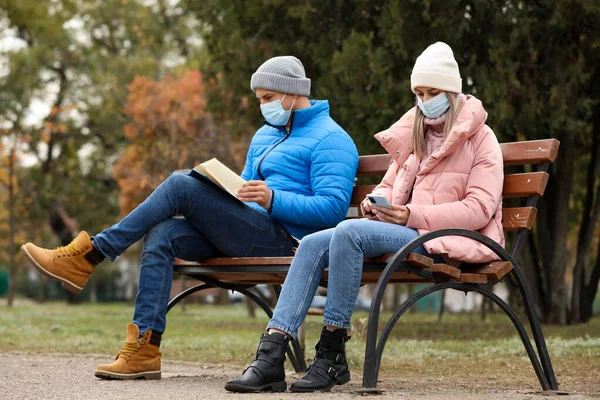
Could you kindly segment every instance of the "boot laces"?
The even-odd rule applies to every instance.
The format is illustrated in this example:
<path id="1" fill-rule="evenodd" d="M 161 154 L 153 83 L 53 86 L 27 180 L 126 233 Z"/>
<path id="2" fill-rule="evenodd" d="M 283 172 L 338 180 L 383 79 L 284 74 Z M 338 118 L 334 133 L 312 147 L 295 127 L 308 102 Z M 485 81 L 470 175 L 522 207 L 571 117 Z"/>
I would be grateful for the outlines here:
<path id="1" fill-rule="evenodd" d="M 125 359 L 131 358 L 139 349 L 141 345 L 137 343 L 139 342 L 126 342 L 123 348 L 122 349 L 119 353 L 117 357 L 118 358 L 122 355 L 123 355 Z"/>
<path id="2" fill-rule="evenodd" d="M 82 252 L 81 250 L 76 248 L 74 244 L 75 243 L 70 243 L 69 245 L 56 248 L 57 253 L 58 257 L 64 257 L 77 256 L 81 254 Z"/>

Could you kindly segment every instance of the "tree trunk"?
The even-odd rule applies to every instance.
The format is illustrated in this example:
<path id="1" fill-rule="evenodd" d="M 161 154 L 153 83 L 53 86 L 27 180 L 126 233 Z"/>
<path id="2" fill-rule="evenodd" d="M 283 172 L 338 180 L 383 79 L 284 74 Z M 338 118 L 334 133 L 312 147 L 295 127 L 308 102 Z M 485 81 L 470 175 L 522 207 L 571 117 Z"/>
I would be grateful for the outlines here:
<path id="1" fill-rule="evenodd" d="M 579 295 L 579 318 L 578 322 L 588 322 L 592 316 L 593 310 L 593 303 L 597 292 L 600 279 L 600 243 L 596 252 L 596 261 L 593 270 L 588 272 L 589 263 L 583 266 L 583 270 L 579 281 L 582 286 Z M 595 115 L 594 127 L 592 132 L 594 151 L 593 155 L 598 157 L 600 149 L 600 106 L 598 106 Z M 593 213 L 593 225 L 589 228 L 593 234 L 596 223 L 600 213 L 600 184 L 596 189 L 596 194 L 595 205 Z M 600 70 L 597 70 L 597 76 L 595 81 L 600 87 Z M 589 280 L 586 284 L 586 282 L 589 276 Z M 574 297 L 577 293 L 573 293 Z M 589 254 L 589 249 L 586 253 Z"/>
<path id="2" fill-rule="evenodd" d="M 584 323 L 589 321 L 593 315 L 593 305 L 597 292 L 600 281 L 600 243 L 597 250 L 595 266 L 592 272 L 589 282 L 586 286 L 582 288 L 580 304 L 580 322 Z"/>
<path id="3" fill-rule="evenodd" d="M 255 308 L 253 300 L 247 297 L 244 297 L 244 302 L 246 306 L 247 310 L 248 317 L 250 318 L 254 318 L 256 317 Z"/>
<path id="4" fill-rule="evenodd" d="M 229 301 L 228 290 L 226 289 L 219 289 L 219 291 L 216 299 L 215 300 L 215 304 L 218 305 L 227 305 L 231 304 L 230 299 Z"/>
<path id="5" fill-rule="evenodd" d="M 7 297 L 7 303 L 10 308 L 13 305 L 15 292 L 14 285 L 17 269 L 15 257 L 15 217 L 14 213 L 15 197 L 14 179 L 15 175 L 15 167 L 14 163 L 15 153 L 15 148 L 14 144 L 10 151 L 8 167 L 8 181 L 9 203 L 8 207 L 9 221 L 9 234 L 8 243 L 9 265 L 9 287 Z"/>
<path id="6" fill-rule="evenodd" d="M 565 135 L 561 140 L 561 147 L 549 181 L 547 194 L 539 200 L 539 222 L 537 231 L 539 248 L 544 249 L 540 254 L 544 271 L 546 300 L 542 320 L 546 322 L 563 325 L 567 323 L 567 312 L 569 300 L 565 282 L 565 276 L 567 260 L 567 244 L 569 205 L 571 193 L 574 156 L 573 140 Z"/>
<path id="7" fill-rule="evenodd" d="M 600 208 L 600 185 L 598 185 L 596 191 L 596 168 L 599 139 L 597 135 L 593 135 L 592 140 L 592 145 L 590 149 L 591 155 L 586 177 L 586 190 L 583 210 L 577 244 L 577 255 L 576 262 L 573 269 L 573 284 L 571 294 L 571 309 L 569 314 L 570 318 L 569 323 L 577 323 L 582 322 L 581 308 L 581 304 L 586 294 L 586 272 L 589 271 L 590 260 L 590 249 L 594 235 L 595 226 Z"/>

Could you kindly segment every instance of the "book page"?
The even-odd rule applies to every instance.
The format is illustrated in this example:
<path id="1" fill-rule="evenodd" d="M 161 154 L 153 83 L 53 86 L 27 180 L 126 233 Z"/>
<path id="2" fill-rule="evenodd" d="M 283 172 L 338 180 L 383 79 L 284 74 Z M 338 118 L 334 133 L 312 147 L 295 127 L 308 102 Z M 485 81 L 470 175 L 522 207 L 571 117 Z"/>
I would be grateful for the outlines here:
<path id="1" fill-rule="evenodd" d="M 194 168 L 194 170 L 208 177 L 227 191 L 234 196 L 236 195 L 239 190 L 246 182 L 245 180 L 215 158 L 212 159 L 200 164 Z"/>

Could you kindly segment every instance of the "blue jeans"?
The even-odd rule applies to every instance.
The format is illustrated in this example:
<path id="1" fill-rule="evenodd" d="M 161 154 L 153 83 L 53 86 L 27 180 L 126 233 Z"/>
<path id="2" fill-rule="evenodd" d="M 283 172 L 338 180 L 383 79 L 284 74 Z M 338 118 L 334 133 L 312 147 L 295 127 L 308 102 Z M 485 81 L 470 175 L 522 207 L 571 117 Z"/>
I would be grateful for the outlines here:
<path id="1" fill-rule="evenodd" d="M 342 328 L 349 328 L 351 317 L 360 286 L 364 256 L 370 258 L 396 252 L 407 243 L 418 236 L 418 231 L 399 225 L 367 220 L 346 220 L 334 228 L 314 233 L 305 237 L 301 241 L 287 276 L 273 316 L 266 329 L 276 328 L 296 338 L 298 328 L 303 322 L 324 271 L 328 265 L 328 280 L 327 298 L 324 314 L 324 324 Z M 413 251 L 428 255 L 422 245 Z"/>
<path id="2" fill-rule="evenodd" d="M 172 282 L 174 258 L 198 261 L 217 256 L 242 257 L 264 257 L 291 256 L 297 243 L 278 222 L 267 213 L 253 208 L 235 199 L 227 193 L 211 185 L 188 175 L 174 174 L 168 178 L 141 204 L 118 223 L 95 236 L 94 241 L 107 258 L 113 260 L 145 235 L 133 322 L 140 327 L 140 334 L 149 329 L 162 333 L 165 329 L 167 308 Z"/>

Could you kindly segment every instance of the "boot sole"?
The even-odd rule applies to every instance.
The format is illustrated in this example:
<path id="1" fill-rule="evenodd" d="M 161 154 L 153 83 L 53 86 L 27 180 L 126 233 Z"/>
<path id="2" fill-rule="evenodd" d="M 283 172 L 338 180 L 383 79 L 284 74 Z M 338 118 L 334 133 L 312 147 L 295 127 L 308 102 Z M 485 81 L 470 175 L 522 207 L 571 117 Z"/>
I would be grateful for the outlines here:
<path id="1" fill-rule="evenodd" d="M 150 371 L 131 374 L 124 374 L 118 373 L 99 370 L 96 370 L 94 375 L 99 378 L 110 380 L 125 380 L 146 379 L 148 380 L 161 379 L 161 371 Z"/>
<path id="2" fill-rule="evenodd" d="M 293 383 L 290 387 L 291 392 L 300 393 L 323 392 L 330 392 L 333 386 L 346 384 L 350 381 L 350 374 L 348 373 L 340 377 L 339 381 L 333 383 L 329 386 L 324 388 L 310 388 L 294 387 Z"/>
<path id="3" fill-rule="evenodd" d="M 24 253 L 31 264 L 33 266 L 41 273 L 46 276 L 53 279 L 59 280 L 62 284 L 62 286 L 70 292 L 76 295 L 80 293 L 83 289 L 66 279 L 56 275 L 48 271 L 41 266 L 37 262 L 29 253 L 26 249 L 24 244 L 21 248 L 22 252 Z"/>
<path id="4" fill-rule="evenodd" d="M 240 385 L 240 384 L 227 383 L 224 389 L 231 392 L 248 393 L 254 393 L 266 391 L 277 392 L 285 392 L 287 389 L 287 385 L 285 381 L 277 382 L 265 385 L 255 387 L 249 386 Z"/>

